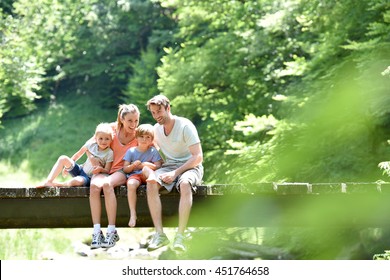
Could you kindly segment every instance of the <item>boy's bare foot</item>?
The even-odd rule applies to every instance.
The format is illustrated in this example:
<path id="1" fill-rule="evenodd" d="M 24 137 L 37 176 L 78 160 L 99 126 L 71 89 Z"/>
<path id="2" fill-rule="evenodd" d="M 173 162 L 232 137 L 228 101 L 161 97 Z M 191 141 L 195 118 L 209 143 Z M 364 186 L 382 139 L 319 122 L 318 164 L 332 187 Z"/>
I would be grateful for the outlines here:
<path id="1" fill-rule="evenodd" d="M 53 187 L 63 187 L 66 185 L 63 183 L 52 181 L 47 181 L 45 182 L 44 182 L 36 186 L 36 188 Z"/>
<path id="2" fill-rule="evenodd" d="M 53 182 L 51 181 L 46 181 L 44 182 L 43 182 L 39 184 L 36 186 L 34 187 L 39 188 L 49 187 L 53 187 L 55 186 Z"/>
<path id="3" fill-rule="evenodd" d="M 137 216 L 130 216 L 129 224 L 128 222 L 129 227 L 135 227 L 137 218 L 135 217 Z"/>
<path id="4" fill-rule="evenodd" d="M 155 176 L 154 175 L 150 175 L 146 180 L 147 183 L 156 184 L 157 182 L 157 180 Z"/>

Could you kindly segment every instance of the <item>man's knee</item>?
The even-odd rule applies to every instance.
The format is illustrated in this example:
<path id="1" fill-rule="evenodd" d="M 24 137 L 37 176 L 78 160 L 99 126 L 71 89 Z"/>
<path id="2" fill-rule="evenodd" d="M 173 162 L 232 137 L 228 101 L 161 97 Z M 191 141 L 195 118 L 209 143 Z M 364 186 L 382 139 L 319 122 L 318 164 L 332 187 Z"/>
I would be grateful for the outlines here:
<path id="1" fill-rule="evenodd" d="M 191 184 L 190 184 L 187 182 L 182 182 L 179 187 L 180 193 L 181 195 L 186 196 L 192 196 L 192 188 Z"/>
<path id="2" fill-rule="evenodd" d="M 147 184 L 146 191 L 146 192 L 149 197 L 149 195 L 151 196 L 158 195 L 159 193 L 160 185 L 158 184 Z"/>

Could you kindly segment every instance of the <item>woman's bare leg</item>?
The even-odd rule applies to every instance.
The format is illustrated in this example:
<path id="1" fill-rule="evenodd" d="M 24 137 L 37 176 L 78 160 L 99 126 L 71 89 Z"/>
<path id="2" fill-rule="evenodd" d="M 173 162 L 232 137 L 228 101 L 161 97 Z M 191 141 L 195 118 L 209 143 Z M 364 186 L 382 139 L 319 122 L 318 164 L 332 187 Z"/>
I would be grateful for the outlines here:
<path id="1" fill-rule="evenodd" d="M 126 183 L 126 177 L 124 173 L 120 172 L 116 172 L 107 177 L 105 182 L 103 185 L 103 189 L 106 209 L 107 213 L 108 223 L 110 225 L 115 225 L 116 221 L 117 205 L 117 201 L 116 196 L 114 190 L 114 188 L 118 186 L 123 185 Z"/>
<path id="2" fill-rule="evenodd" d="M 90 203 L 91 215 L 93 224 L 100 224 L 101 222 L 101 210 L 102 212 L 101 205 L 101 193 L 104 183 L 106 180 L 106 176 L 102 174 L 98 174 L 93 176 L 91 181 L 90 188 L 90 195 L 89 199 Z"/>

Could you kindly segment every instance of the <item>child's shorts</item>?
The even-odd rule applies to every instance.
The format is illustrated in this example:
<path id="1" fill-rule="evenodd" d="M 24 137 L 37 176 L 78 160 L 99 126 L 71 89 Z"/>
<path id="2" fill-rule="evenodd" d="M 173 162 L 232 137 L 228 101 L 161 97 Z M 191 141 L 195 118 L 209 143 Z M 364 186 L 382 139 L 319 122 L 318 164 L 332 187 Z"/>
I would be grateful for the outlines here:
<path id="1" fill-rule="evenodd" d="M 82 176 L 81 177 L 83 178 L 84 182 L 84 186 L 90 187 L 91 178 L 87 175 L 79 164 L 75 163 L 72 169 L 68 170 L 67 170 L 72 177 Z"/>
<path id="2" fill-rule="evenodd" d="M 141 173 L 139 174 L 133 174 L 129 176 L 128 177 L 127 181 L 131 179 L 134 179 L 139 181 L 141 183 L 139 184 L 144 184 L 146 183 L 146 179 L 144 175 Z"/>

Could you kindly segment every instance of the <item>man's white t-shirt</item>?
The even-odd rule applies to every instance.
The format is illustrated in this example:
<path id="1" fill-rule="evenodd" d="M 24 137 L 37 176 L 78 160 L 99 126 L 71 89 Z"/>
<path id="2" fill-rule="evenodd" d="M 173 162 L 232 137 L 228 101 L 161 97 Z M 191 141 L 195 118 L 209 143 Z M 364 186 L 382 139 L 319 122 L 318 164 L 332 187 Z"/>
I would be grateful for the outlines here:
<path id="1" fill-rule="evenodd" d="M 184 163 L 192 156 L 190 150 L 189 152 L 189 147 L 195 144 L 200 143 L 200 139 L 196 128 L 191 121 L 183 117 L 173 116 L 175 121 L 174 126 L 172 130 L 168 136 L 165 135 L 163 125 L 156 123 L 154 126 L 155 133 L 154 140 L 156 144 L 159 148 L 166 163 Z"/>

